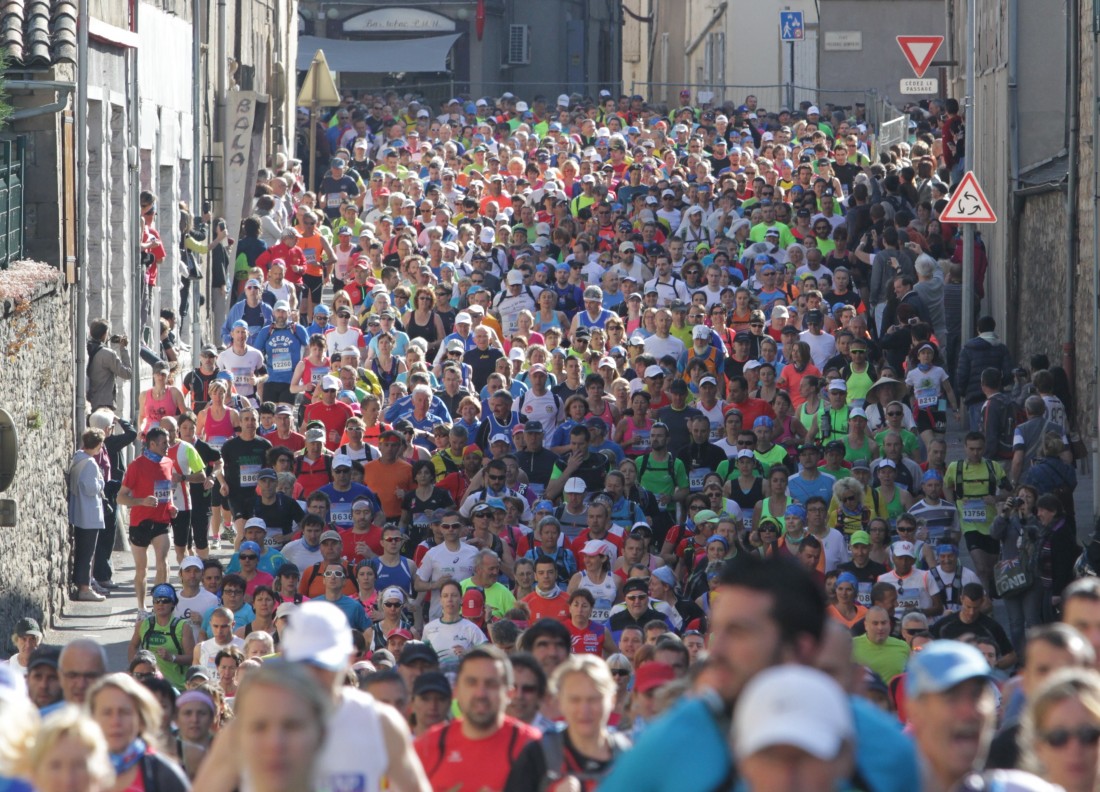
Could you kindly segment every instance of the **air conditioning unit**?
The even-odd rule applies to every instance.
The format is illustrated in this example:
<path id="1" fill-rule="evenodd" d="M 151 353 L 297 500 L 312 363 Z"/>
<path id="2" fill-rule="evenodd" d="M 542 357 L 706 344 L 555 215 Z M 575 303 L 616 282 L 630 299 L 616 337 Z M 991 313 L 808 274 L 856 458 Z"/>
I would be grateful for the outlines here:
<path id="1" fill-rule="evenodd" d="M 530 27 L 526 25 L 511 24 L 509 28 L 507 63 L 511 65 L 530 65 Z"/>

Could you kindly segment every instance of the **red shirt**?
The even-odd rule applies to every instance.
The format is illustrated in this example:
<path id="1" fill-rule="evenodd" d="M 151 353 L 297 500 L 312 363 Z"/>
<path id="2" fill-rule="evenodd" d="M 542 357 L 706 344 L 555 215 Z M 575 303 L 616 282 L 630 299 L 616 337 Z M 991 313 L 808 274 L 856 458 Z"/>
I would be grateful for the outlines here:
<path id="1" fill-rule="evenodd" d="M 305 445 L 305 440 L 304 435 L 292 431 L 287 438 L 280 438 L 277 431 L 266 436 L 273 446 L 282 446 L 287 448 L 295 454 L 304 449 Z"/>
<path id="2" fill-rule="evenodd" d="M 505 715 L 502 727 L 485 739 L 469 739 L 462 733 L 461 720 L 437 725 L 415 740 L 414 746 L 431 784 L 433 790 L 455 792 L 501 792 L 504 788 L 512 764 L 527 744 L 542 737 L 539 730 L 512 717 Z"/>
<path id="3" fill-rule="evenodd" d="M 286 263 L 284 279 L 292 284 L 299 284 L 303 281 L 301 275 L 306 263 L 303 251 L 296 247 L 290 247 L 278 242 L 256 258 L 256 265 L 262 269 L 266 279 L 271 260 L 280 259 Z"/>
<path id="4" fill-rule="evenodd" d="M 557 596 L 550 598 L 542 596 L 535 591 L 528 595 L 522 600 L 527 606 L 530 612 L 530 621 L 533 622 L 543 618 L 553 618 L 565 623 L 569 621 L 568 602 L 568 596 L 563 592 L 559 590 Z"/>
<path id="5" fill-rule="evenodd" d="M 342 402 L 336 402 L 331 405 L 319 401 L 309 404 L 306 408 L 304 418 L 306 423 L 315 420 L 321 421 L 326 429 L 326 447 L 330 450 L 335 450 L 340 444 L 346 423 L 354 414 L 350 406 Z"/>
<path id="6" fill-rule="evenodd" d="M 766 416 L 774 419 L 775 415 L 774 411 L 769 403 L 762 399 L 752 398 L 748 398 L 743 402 L 727 402 L 723 412 L 726 413 L 733 409 L 739 410 L 742 414 L 742 425 L 747 428 L 751 428 L 755 419 L 761 416 Z"/>
<path id="7" fill-rule="evenodd" d="M 575 626 L 570 620 L 564 624 L 571 633 L 572 639 L 571 652 L 577 654 L 592 654 L 602 657 L 605 629 L 592 621 L 583 630 Z"/>
<path id="8" fill-rule="evenodd" d="M 169 509 L 172 504 L 172 477 L 174 465 L 172 458 L 166 455 L 158 462 L 153 462 L 143 453 L 138 455 L 125 471 L 122 486 L 128 487 L 133 498 L 144 498 L 155 494 L 159 502 L 157 508 L 143 505 L 130 507 L 130 526 L 137 526 L 144 521 L 149 520 L 161 524 L 168 524 L 171 520 Z"/>
<path id="9" fill-rule="evenodd" d="M 371 556 L 361 551 L 360 544 L 364 544 L 377 556 L 382 555 L 382 527 L 372 525 L 365 533 L 357 533 L 351 530 L 342 531 L 344 556 L 353 567 Z"/>

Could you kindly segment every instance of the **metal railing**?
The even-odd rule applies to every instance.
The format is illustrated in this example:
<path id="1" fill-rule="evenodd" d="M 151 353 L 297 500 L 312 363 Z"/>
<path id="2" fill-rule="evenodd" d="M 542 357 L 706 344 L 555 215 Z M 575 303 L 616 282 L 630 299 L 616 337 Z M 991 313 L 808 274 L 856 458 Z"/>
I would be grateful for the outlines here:
<path id="1" fill-rule="evenodd" d="M 25 139 L 21 135 L 0 139 L 0 269 L 5 269 L 13 262 L 23 258 L 24 244 L 24 187 Z"/>

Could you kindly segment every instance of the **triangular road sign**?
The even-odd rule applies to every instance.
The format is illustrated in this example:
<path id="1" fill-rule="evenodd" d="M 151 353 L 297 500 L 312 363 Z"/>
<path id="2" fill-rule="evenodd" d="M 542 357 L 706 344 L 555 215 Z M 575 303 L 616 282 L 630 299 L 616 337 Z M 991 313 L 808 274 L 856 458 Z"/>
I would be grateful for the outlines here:
<path id="1" fill-rule="evenodd" d="M 995 223 L 997 219 L 987 198 L 972 171 L 968 171 L 956 188 L 943 212 L 938 219 L 942 222 L 955 223 Z"/>
<path id="2" fill-rule="evenodd" d="M 944 36 L 923 35 L 925 36 L 896 36 L 897 41 L 917 78 L 922 78 L 938 51 L 944 40 Z"/>
<path id="3" fill-rule="evenodd" d="M 314 104 L 321 106 L 338 106 L 341 101 L 332 73 L 322 50 L 317 50 L 303 83 L 297 99 L 297 105 L 301 107 L 307 107 Z"/>

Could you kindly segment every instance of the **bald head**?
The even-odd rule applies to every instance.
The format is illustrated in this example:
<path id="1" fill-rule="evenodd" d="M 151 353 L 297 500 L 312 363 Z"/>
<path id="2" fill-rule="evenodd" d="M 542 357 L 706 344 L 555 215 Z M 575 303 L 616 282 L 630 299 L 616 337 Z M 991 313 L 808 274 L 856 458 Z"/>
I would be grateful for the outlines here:
<path id="1" fill-rule="evenodd" d="M 87 639 L 78 639 L 64 647 L 59 656 L 59 673 L 63 696 L 66 702 L 74 704 L 84 704 L 86 692 L 95 681 L 106 673 L 107 659 L 104 649 L 94 641 Z"/>

